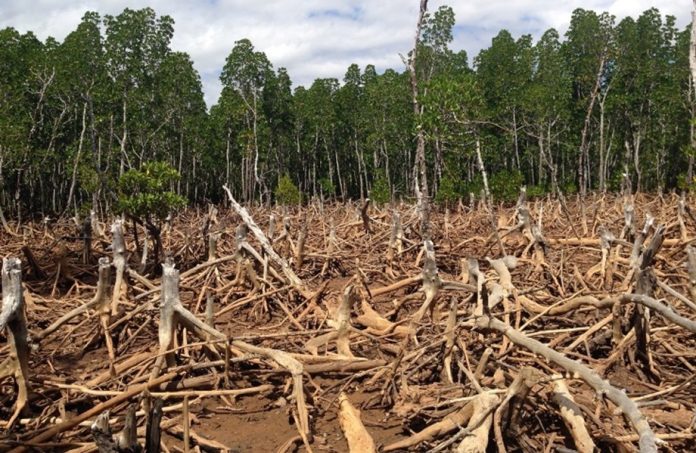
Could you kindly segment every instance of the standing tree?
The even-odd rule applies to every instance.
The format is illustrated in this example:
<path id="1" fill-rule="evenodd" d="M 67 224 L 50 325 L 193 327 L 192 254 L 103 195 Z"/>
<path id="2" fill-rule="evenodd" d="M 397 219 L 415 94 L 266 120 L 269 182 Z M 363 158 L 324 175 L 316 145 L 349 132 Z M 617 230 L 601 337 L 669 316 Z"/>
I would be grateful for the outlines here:
<path id="1" fill-rule="evenodd" d="M 150 158 L 151 147 L 155 132 L 162 128 L 170 119 L 168 113 L 159 109 L 155 99 L 157 74 L 162 63 L 170 52 L 169 45 L 173 35 L 173 19 L 166 15 L 158 18 L 155 12 L 150 7 L 135 11 L 127 8 L 117 16 L 106 16 L 104 21 L 105 25 L 105 50 L 107 71 L 113 85 L 114 93 L 120 112 L 121 134 L 116 136 L 120 149 L 119 177 L 128 168 L 137 168 Z"/>
<path id="2" fill-rule="evenodd" d="M 575 102 L 576 125 L 580 130 L 580 140 L 577 158 L 577 179 L 579 192 L 584 195 L 588 187 L 590 164 L 590 141 L 594 108 L 598 97 L 607 79 L 608 62 L 612 51 L 614 17 L 606 13 L 598 15 L 594 12 L 576 8 L 572 15 L 570 26 L 566 34 L 567 40 L 565 46 L 567 63 L 572 70 L 573 86 L 573 98 Z"/>
<path id="3" fill-rule="evenodd" d="M 254 46 L 247 38 L 236 42 L 234 47 L 227 58 L 220 77 L 223 86 L 231 89 L 241 100 L 245 108 L 245 130 L 241 131 L 245 138 L 242 166 L 242 192 L 244 201 L 251 201 L 254 197 L 261 181 L 259 168 L 260 152 L 261 147 L 259 143 L 260 129 L 263 119 L 263 91 L 272 69 L 271 65 L 264 53 L 255 51 Z"/>

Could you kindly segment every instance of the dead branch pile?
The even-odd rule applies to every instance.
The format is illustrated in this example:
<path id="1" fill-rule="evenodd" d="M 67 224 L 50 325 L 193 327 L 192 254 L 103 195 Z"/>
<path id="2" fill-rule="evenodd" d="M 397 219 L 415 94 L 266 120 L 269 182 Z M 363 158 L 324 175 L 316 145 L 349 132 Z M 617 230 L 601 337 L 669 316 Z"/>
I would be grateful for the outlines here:
<path id="1" fill-rule="evenodd" d="M 417 206 L 402 204 L 384 208 L 369 203 L 323 204 L 317 201 L 301 208 L 243 208 L 230 197 L 231 207 L 187 211 L 174 218 L 162 239 L 168 257 L 162 269 L 147 266 L 147 235 L 128 222 L 102 223 L 93 216 L 87 229 L 80 221 L 11 225 L 17 236 L 0 236 L 3 302 L 0 314 L 0 451 L 43 449 L 78 452 L 169 451 L 447 451 L 468 452 L 507 451 L 696 451 L 696 222 L 687 206 L 695 200 L 673 196 L 596 196 L 582 200 L 527 200 L 524 191 L 515 207 L 480 205 L 431 212 L 425 238 Z"/>

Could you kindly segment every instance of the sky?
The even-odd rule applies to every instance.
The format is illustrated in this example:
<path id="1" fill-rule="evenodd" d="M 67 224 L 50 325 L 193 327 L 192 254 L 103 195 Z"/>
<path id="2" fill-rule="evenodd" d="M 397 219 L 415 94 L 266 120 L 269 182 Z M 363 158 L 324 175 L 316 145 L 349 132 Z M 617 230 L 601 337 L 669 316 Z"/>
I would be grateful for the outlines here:
<path id="1" fill-rule="evenodd" d="M 308 85 L 317 77 L 335 77 L 341 81 L 350 63 L 356 63 L 362 68 L 373 63 L 379 72 L 389 68 L 404 70 L 400 54 L 405 55 L 412 46 L 419 4 L 418 0 L 190 0 L 0 0 L 0 29 L 11 25 L 21 32 L 32 31 L 42 40 L 50 36 L 61 40 L 76 27 L 85 11 L 92 10 L 103 14 L 117 14 L 127 7 L 134 9 L 150 6 L 160 15 L 169 14 L 175 21 L 175 31 L 171 46 L 173 50 L 188 52 L 201 76 L 206 102 L 210 106 L 216 102 L 221 90 L 219 75 L 226 58 L 237 40 L 249 38 L 257 50 L 264 51 L 275 68 L 286 67 L 295 86 Z M 429 10 L 434 11 L 443 4 L 451 5 L 456 15 L 453 50 L 466 49 L 470 63 L 480 49 L 488 47 L 493 37 L 504 27 L 516 37 L 527 33 L 538 39 L 547 28 L 556 28 L 562 35 L 567 30 L 572 11 L 579 7 L 600 12 L 607 11 L 617 17 L 617 21 L 626 16 L 636 17 L 653 5 L 663 14 L 676 15 L 678 28 L 684 28 L 690 20 L 691 4 L 690 0 L 591 0 L 579 1 L 557 0 L 447 0 L 443 1 L 429 0 Z"/>

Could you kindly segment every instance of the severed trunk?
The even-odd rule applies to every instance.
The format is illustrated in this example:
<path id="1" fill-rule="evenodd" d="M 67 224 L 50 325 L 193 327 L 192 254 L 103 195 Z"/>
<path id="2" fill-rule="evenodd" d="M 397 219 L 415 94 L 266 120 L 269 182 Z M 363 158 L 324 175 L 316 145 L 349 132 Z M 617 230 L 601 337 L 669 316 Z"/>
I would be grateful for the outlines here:
<path id="1" fill-rule="evenodd" d="M 427 223 L 429 207 L 429 196 L 430 196 L 427 179 L 427 167 L 425 159 L 425 137 L 422 128 L 418 126 L 417 131 L 417 137 L 416 156 L 414 170 L 416 177 L 416 186 L 422 193 L 422 204 L 421 208 L 423 212 L 421 216 L 423 220 L 421 227 L 423 235 L 427 237 L 429 227 Z M 413 110 L 418 124 L 422 115 L 418 96 L 419 98 L 418 81 L 416 71 L 417 50 L 422 27 L 427 10 L 427 0 L 421 0 L 418 20 L 416 26 L 413 49 L 408 60 L 408 68 L 410 76 Z"/>

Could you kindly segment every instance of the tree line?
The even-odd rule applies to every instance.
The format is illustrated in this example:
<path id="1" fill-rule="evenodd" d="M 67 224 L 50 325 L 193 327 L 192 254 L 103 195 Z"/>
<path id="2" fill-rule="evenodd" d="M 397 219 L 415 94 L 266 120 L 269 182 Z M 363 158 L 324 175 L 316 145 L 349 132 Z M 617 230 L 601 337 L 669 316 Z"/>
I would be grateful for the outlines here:
<path id="1" fill-rule="evenodd" d="M 309 86 L 294 87 L 286 68 L 277 68 L 246 38 L 235 43 L 219 75 L 224 87 L 216 104 L 206 109 L 200 78 L 188 54 L 171 50 L 174 20 L 149 9 L 127 9 L 115 16 L 86 12 L 76 29 L 61 42 L 8 28 L 0 31 L 0 214 L 13 217 L 70 213 L 92 208 L 111 209 L 116 203 L 123 175 L 152 161 L 166 162 L 181 175 L 168 182 L 171 191 L 193 203 L 221 201 L 223 183 L 243 202 L 269 202 L 297 188 L 301 198 L 316 196 L 345 200 L 369 197 L 382 201 L 413 194 L 418 176 L 415 139 L 419 133 L 424 137 L 429 196 L 447 202 L 482 190 L 475 148 L 480 148 L 490 179 L 491 192 L 501 200 L 510 197 L 525 183 L 531 195 L 560 190 L 565 193 L 616 190 L 627 174 L 637 190 L 687 189 L 693 184 L 695 99 L 689 66 L 690 29 L 678 30 L 673 16 L 663 16 L 654 8 L 617 22 L 614 16 L 583 9 L 574 10 L 565 36 L 550 28 L 535 42 L 531 35 L 515 37 L 504 29 L 470 62 L 465 51 L 451 49 L 456 16 L 448 5 L 425 15 L 413 67 L 419 84 L 417 108 L 414 112 L 409 69 L 378 72 L 374 66 L 349 65 L 343 78 L 318 78 Z"/>

